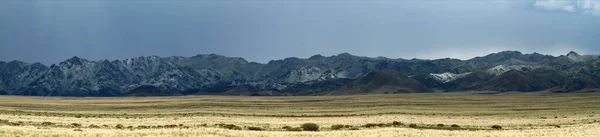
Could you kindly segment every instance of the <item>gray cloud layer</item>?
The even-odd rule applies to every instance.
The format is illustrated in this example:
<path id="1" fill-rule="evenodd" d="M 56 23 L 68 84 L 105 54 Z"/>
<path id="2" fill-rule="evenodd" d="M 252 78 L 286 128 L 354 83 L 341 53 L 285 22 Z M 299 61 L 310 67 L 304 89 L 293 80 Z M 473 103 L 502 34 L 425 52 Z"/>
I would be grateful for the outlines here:
<path id="1" fill-rule="evenodd" d="M 555 55 L 565 54 L 572 50 L 582 53 L 598 53 L 600 49 L 600 19 L 597 15 L 599 7 L 598 0 L 565 1 L 566 5 L 560 1 L 526 1 L 522 0 L 462 1 L 293 1 L 284 0 L 280 1 L 190 1 L 184 0 L 162 1 L 109 0 L 61 1 L 42 1 L 2 0 L 0 6 L 0 60 L 22 60 L 30 62 L 56 63 L 72 56 L 78 56 L 94 60 L 103 59 L 120 59 L 142 56 L 156 55 L 163 56 L 191 56 L 197 54 L 214 53 L 229 56 L 243 57 L 251 61 L 265 62 L 286 57 L 308 57 L 315 54 L 330 55 L 346 52 L 357 55 L 374 57 L 381 56 L 393 58 L 439 58 L 448 57 L 464 59 L 504 50 L 519 50 L 527 53 L 536 52 Z"/>
<path id="2" fill-rule="evenodd" d="M 600 16 L 600 0 L 539 0 L 534 3 L 534 6 L 540 9 L 549 10 L 554 10 L 572 12 L 579 12 L 584 14 L 588 14 L 598 16 Z"/>

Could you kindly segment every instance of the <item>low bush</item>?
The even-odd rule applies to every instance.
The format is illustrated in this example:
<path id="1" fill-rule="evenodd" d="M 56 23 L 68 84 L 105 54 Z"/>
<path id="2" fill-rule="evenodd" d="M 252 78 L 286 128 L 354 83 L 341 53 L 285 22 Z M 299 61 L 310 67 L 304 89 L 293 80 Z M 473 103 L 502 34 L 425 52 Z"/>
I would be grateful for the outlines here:
<path id="1" fill-rule="evenodd" d="M 416 128 L 417 126 L 418 125 L 413 123 L 408 125 L 410 126 L 408 127 L 412 128 Z"/>
<path id="2" fill-rule="evenodd" d="M 50 126 L 55 124 L 51 122 L 50 122 L 42 122 L 41 125 L 46 126 Z"/>
<path id="3" fill-rule="evenodd" d="M 377 127 L 377 124 L 372 123 L 368 123 L 362 126 L 368 128 Z"/>
<path id="4" fill-rule="evenodd" d="M 301 128 L 305 131 L 317 131 L 319 130 L 319 126 L 317 124 L 313 123 L 305 123 L 301 125 Z"/>
<path id="5" fill-rule="evenodd" d="M 165 128 L 174 128 L 178 127 L 178 125 L 172 124 L 170 125 L 164 125 Z"/>
<path id="6" fill-rule="evenodd" d="M 456 124 L 452 124 L 451 127 L 454 128 L 460 128 L 460 126 Z"/>
<path id="7" fill-rule="evenodd" d="M 390 126 L 390 124 L 380 123 L 376 125 L 379 127 L 386 127 Z"/>
<path id="8" fill-rule="evenodd" d="M 259 131 L 265 130 L 263 128 L 259 127 L 247 127 L 248 130 Z"/>
<path id="9" fill-rule="evenodd" d="M 123 129 L 125 127 L 121 124 L 118 124 L 114 127 L 118 129 Z"/>
<path id="10" fill-rule="evenodd" d="M 100 126 L 92 124 L 87 127 L 91 128 L 100 128 Z"/>
<path id="11" fill-rule="evenodd" d="M 293 128 L 291 126 L 283 126 L 282 129 L 286 129 Z"/>
<path id="12" fill-rule="evenodd" d="M 394 121 L 392 123 L 393 126 L 399 126 L 404 124 L 402 122 Z"/>
<path id="13" fill-rule="evenodd" d="M 339 130 L 345 127 L 343 126 L 345 125 L 332 125 L 331 128 L 333 130 Z"/>
<path id="14" fill-rule="evenodd" d="M 442 124 L 437 124 L 437 127 L 444 127 L 446 125 Z"/>
<path id="15" fill-rule="evenodd" d="M 20 121 L 16 122 L 8 122 L 8 125 L 13 126 L 19 126 L 24 125 L 24 122 L 23 121 Z"/>
<path id="16" fill-rule="evenodd" d="M 496 130 L 502 129 L 502 127 L 498 125 L 494 125 L 490 128 L 494 129 L 498 129 Z"/>
<path id="17" fill-rule="evenodd" d="M 226 124 L 221 127 L 232 130 L 241 130 L 242 128 L 236 125 L 230 124 Z"/>
<path id="18" fill-rule="evenodd" d="M 12 126 L 20 126 L 22 124 L 14 122 L 10 122 L 9 125 Z"/>
<path id="19" fill-rule="evenodd" d="M 82 125 L 78 123 L 72 123 L 71 126 L 76 127 L 80 127 Z"/>
<path id="20" fill-rule="evenodd" d="M 9 122 L 9 120 L 0 119 L 0 124 L 8 124 Z"/>
<path id="21" fill-rule="evenodd" d="M 302 128 L 298 127 L 293 128 L 291 127 L 286 129 L 288 131 L 302 131 Z"/>

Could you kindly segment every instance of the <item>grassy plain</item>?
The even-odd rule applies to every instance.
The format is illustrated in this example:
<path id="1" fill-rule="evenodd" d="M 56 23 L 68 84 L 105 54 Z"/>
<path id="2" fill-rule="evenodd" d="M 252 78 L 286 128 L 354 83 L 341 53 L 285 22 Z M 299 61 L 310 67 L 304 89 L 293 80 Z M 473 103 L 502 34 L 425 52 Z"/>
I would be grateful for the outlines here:
<path id="1" fill-rule="evenodd" d="M 489 95 L 485 94 L 455 94 L 434 93 L 432 94 L 406 94 L 343 96 L 293 96 L 288 97 L 192 96 L 152 97 L 120 97 L 104 98 L 0 96 L 0 136 L 175 136 L 347 136 L 512 136 L 600 136 L 600 93 L 586 93 L 556 94 L 544 93 L 526 94 L 522 93 Z M 299 128 L 302 123 L 315 123 L 320 126 L 319 131 L 287 131 Z M 495 125 L 501 128 L 491 128 Z"/>

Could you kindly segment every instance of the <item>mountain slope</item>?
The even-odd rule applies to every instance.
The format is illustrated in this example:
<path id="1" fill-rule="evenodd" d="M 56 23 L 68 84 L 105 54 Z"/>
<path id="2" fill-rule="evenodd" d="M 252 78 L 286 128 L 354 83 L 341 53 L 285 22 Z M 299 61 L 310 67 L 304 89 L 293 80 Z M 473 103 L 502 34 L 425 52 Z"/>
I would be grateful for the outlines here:
<path id="1" fill-rule="evenodd" d="M 476 86 L 478 90 L 501 91 L 520 91 L 525 92 L 538 91 L 550 88 L 554 86 L 554 84 L 546 80 L 533 75 L 527 74 L 520 71 L 514 70 L 509 71 L 491 79 L 491 80 L 487 81 Z"/>
<path id="2" fill-rule="evenodd" d="M 406 93 L 429 92 L 433 91 L 426 87 L 418 81 L 412 78 L 404 76 L 398 71 L 390 70 L 386 71 L 373 72 L 369 74 L 354 81 L 343 87 L 335 92 L 329 93 L 332 95 L 357 94 L 373 94 L 396 93 Z"/>

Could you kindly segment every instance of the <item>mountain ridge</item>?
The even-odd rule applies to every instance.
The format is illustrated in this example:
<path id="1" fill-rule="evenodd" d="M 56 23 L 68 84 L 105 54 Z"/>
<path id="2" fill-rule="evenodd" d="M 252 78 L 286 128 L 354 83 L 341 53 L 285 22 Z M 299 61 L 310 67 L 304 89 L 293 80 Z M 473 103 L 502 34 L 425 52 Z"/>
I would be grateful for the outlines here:
<path id="1" fill-rule="evenodd" d="M 326 82 L 341 79 L 358 80 L 374 72 L 396 71 L 401 75 L 415 80 L 427 88 L 439 89 L 445 91 L 478 90 L 502 89 L 467 84 L 482 84 L 507 72 L 515 70 L 527 76 L 531 75 L 536 79 L 550 79 L 550 85 L 533 91 L 550 90 L 558 92 L 568 92 L 586 89 L 600 88 L 600 82 L 596 79 L 600 78 L 600 55 L 581 55 L 572 51 L 565 55 L 558 56 L 544 55 L 538 53 L 524 54 L 518 51 L 504 51 L 466 60 L 446 58 L 436 59 L 393 59 L 382 57 L 373 58 L 342 53 L 330 56 L 314 55 L 308 58 L 300 58 L 292 57 L 270 61 L 266 63 L 249 62 L 242 57 L 230 57 L 214 54 L 201 54 L 189 57 L 175 56 L 166 57 L 152 56 L 144 56 L 121 60 L 103 60 L 91 61 L 75 56 L 59 63 L 48 66 L 40 63 L 28 63 L 20 61 L 0 62 L 0 89 L 11 95 L 64 96 L 120 96 L 142 86 L 153 86 L 163 91 L 175 92 L 183 94 L 193 94 L 192 91 L 205 91 L 211 89 L 223 89 L 239 87 L 233 92 L 223 92 L 223 94 L 244 93 L 240 90 L 253 90 L 247 93 L 258 93 L 258 91 L 270 91 L 262 94 L 281 95 L 326 95 L 350 82 Z M 518 91 L 532 91 L 525 88 L 509 88 Z M 521 87 L 513 83 L 507 83 L 506 87 Z M 313 91 L 307 87 L 332 91 Z M 471 82 L 464 83 L 465 78 L 469 78 Z M 320 88 L 310 84 L 315 84 L 326 88 Z M 302 92 L 307 94 L 299 94 L 292 91 Z M 425 91 L 414 91 L 410 92 L 427 92 Z M 516 77 L 521 75 L 508 76 Z"/>

